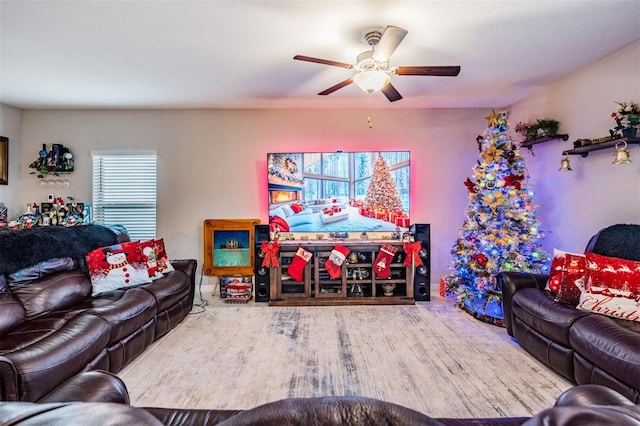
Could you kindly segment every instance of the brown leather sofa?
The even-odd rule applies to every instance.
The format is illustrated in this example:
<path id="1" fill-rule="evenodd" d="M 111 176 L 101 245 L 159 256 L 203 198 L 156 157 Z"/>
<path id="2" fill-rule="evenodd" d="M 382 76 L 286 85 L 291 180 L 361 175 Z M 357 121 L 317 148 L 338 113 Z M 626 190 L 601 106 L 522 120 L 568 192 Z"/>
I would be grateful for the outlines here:
<path id="1" fill-rule="evenodd" d="M 545 289 L 548 275 L 513 272 L 502 272 L 497 276 L 498 284 L 502 291 L 505 325 L 507 333 L 518 341 L 521 346 L 546 365 L 577 384 L 600 384 L 614 389 L 636 403 L 640 403 L 640 322 L 615 318 L 588 312 L 554 301 L 554 295 Z M 602 255 L 640 261 L 640 225 L 615 225 L 603 229 L 592 237 L 585 250 Z"/>
<path id="2" fill-rule="evenodd" d="M 246 410 L 186 409 L 156 407 L 152 408 L 138 408 L 129 405 L 129 397 L 124 383 L 113 374 L 95 371 L 77 375 L 44 398 L 41 403 L 17 402 L 0 402 L 0 424 L 5 426 L 24 425 L 106 426 L 111 425 L 159 425 L 172 426 L 195 425 L 220 425 L 224 426 L 243 425 L 279 426 L 382 425 L 394 426 L 431 425 L 460 426 L 464 425 L 487 426 L 491 425 L 564 426 L 587 425 L 640 425 L 640 407 L 611 389 L 596 385 L 578 386 L 567 391 L 558 398 L 554 406 L 531 417 L 489 418 L 435 418 L 408 408 L 376 399 L 353 396 L 345 397 L 289 398 Z"/>
<path id="3" fill-rule="evenodd" d="M 69 228 L 55 227 L 16 231 L 4 231 L 0 236 L 0 354 L 0 401 L 39 401 L 67 380 L 83 371 L 102 370 L 117 372 L 139 355 L 153 342 L 173 328 L 187 316 L 193 305 L 196 260 L 171 260 L 175 270 L 150 283 L 107 292 L 91 296 L 91 281 L 83 266 L 83 255 L 96 248 L 128 240 L 128 235 L 119 230 L 91 225 Z M 74 263 L 72 269 L 58 270 L 49 264 L 46 258 L 53 255 L 49 249 L 60 241 L 65 242 L 54 251 L 56 256 L 72 255 Z M 8 279 L 17 273 L 35 274 L 35 278 L 9 286 Z M 26 260 L 15 262 L 25 253 L 29 253 Z M 31 266 L 24 264 L 35 260 L 40 263 Z"/>

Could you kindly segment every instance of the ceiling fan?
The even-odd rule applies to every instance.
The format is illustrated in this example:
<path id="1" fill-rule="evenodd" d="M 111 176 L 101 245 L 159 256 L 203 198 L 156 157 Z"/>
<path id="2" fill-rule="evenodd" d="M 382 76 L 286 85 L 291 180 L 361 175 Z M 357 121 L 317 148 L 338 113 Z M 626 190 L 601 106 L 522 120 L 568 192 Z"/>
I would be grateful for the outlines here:
<path id="1" fill-rule="evenodd" d="M 363 90 L 368 93 L 374 93 L 381 90 L 389 101 L 393 102 L 403 98 L 391 83 L 391 75 L 443 76 L 458 76 L 461 66 L 408 66 L 390 67 L 388 60 L 409 31 L 398 27 L 389 25 L 382 33 L 376 29 L 366 33 L 365 40 L 371 49 L 360 54 L 355 65 L 301 55 L 297 55 L 292 59 L 358 70 L 357 74 L 321 92 L 317 95 L 328 95 L 354 82 Z"/>

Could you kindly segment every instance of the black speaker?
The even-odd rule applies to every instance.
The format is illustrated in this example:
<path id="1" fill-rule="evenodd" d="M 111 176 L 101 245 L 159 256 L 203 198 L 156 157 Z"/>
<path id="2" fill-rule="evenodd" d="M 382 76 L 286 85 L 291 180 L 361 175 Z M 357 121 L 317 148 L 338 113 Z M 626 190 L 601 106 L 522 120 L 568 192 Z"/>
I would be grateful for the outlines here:
<path id="1" fill-rule="evenodd" d="M 419 255 L 422 261 L 423 265 L 417 266 L 414 275 L 414 299 L 417 301 L 430 301 L 430 224 L 414 224 L 410 226 L 410 231 L 414 236 L 415 241 L 419 241 L 422 246 Z"/>
<path id="2" fill-rule="evenodd" d="M 254 269 L 255 291 L 255 302 L 269 302 L 270 296 L 270 269 L 262 266 L 263 258 L 261 251 L 261 246 L 262 242 L 270 240 L 269 224 L 257 224 L 254 229 L 254 239 L 255 243 L 254 248 Z"/>

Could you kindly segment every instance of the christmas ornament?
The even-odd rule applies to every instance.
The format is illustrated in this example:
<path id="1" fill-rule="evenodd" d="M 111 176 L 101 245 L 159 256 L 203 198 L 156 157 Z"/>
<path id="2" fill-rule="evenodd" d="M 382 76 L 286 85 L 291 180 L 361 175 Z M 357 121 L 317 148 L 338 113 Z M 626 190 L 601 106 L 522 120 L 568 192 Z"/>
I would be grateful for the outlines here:
<path id="1" fill-rule="evenodd" d="M 505 182 L 506 186 L 512 186 L 519 190 L 520 188 L 521 190 L 521 185 L 520 181 L 524 180 L 524 176 L 520 175 L 516 175 L 512 173 L 512 174 L 509 175 L 505 177 Z"/>
<path id="2" fill-rule="evenodd" d="M 275 267 L 279 266 L 277 254 L 279 250 L 279 244 L 277 239 L 273 241 L 263 241 L 261 245 L 261 256 L 263 259 L 261 266 L 266 267 Z"/>
<path id="3" fill-rule="evenodd" d="M 573 169 L 571 168 L 570 161 L 568 155 L 564 155 L 562 159 L 561 160 L 561 165 L 559 169 L 559 171 L 572 171 Z"/>
<path id="4" fill-rule="evenodd" d="M 339 244 L 336 244 L 329 257 L 325 263 L 325 268 L 329 274 L 332 279 L 336 279 L 340 278 L 342 271 L 341 267 L 351 250 Z"/>
<path id="5" fill-rule="evenodd" d="M 464 183 L 465 185 L 468 189 L 470 193 L 476 193 L 478 188 L 476 186 L 470 179 L 471 178 L 467 178 L 467 179 Z"/>
<path id="6" fill-rule="evenodd" d="M 374 264 L 374 273 L 381 278 L 385 279 L 390 277 L 390 266 L 393 258 L 398 249 L 388 244 L 383 244 L 381 247 Z"/>
<path id="7" fill-rule="evenodd" d="M 301 247 L 299 247 L 288 269 L 288 273 L 294 280 L 299 281 L 303 281 L 303 276 L 304 268 L 311 258 L 313 256 L 311 252 L 307 251 Z"/>
<path id="8" fill-rule="evenodd" d="M 490 127 L 494 127 L 498 126 L 498 120 L 499 120 L 501 116 L 499 113 L 495 113 L 495 112 L 492 108 L 492 111 L 490 115 L 484 118 L 488 120 L 488 123 Z"/>
<path id="9" fill-rule="evenodd" d="M 612 164 L 617 165 L 622 164 L 626 164 L 631 163 L 630 156 L 630 151 L 626 149 L 627 147 L 627 141 L 621 141 L 616 144 L 615 147 L 616 148 L 615 159 Z"/>
<path id="10" fill-rule="evenodd" d="M 418 241 L 418 242 L 403 242 L 403 248 L 405 252 L 406 256 L 404 261 L 404 265 L 411 266 L 412 262 L 415 266 L 424 265 L 420 256 L 420 252 L 422 248 L 422 244 Z"/>

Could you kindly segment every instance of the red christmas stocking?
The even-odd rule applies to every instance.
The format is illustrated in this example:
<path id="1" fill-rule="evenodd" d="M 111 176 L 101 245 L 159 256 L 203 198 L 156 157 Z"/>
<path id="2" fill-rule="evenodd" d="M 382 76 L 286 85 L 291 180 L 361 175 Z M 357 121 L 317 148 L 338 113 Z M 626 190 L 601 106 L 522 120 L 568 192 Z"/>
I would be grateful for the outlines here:
<path id="1" fill-rule="evenodd" d="M 342 272 L 341 267 L 350 251 L 349 249 L 339 244 L 336 244 L 329 257 L 325 263 L 325 268 L 329 274 L 332 279 L 336 279 L 340 278 Z"/>
<path id="2" fill-rule="evenodd" d="M 299 281 L 303 281 L 303 274 L 305 266 L 312 257 L 312 253 L 307 251 L 301 247 L 299 247 L 288 269 L 288 273 L 294 280 Z"/>
<path id="3" fill-rule="evenodd" d="M 376 258 L 374 265 L 374 270 L 375 274 L 381 278 L 385 279 L 390 277 L 390 265 L 394 256 L 398 249 L 397 248 L 387 244 L 383 244 Z"/>

